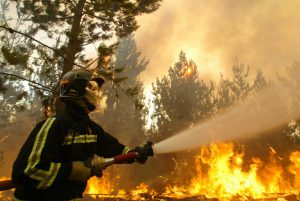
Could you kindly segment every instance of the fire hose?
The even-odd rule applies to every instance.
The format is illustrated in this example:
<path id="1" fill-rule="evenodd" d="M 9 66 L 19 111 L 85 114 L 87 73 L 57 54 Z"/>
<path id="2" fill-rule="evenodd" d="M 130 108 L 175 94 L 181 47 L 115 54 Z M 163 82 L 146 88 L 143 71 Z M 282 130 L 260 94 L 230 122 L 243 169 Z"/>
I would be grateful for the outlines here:
<path id="1" fill-rule="evenodd" d="M 130 161 L 133 161 L 139 157 L 139 153 L 134 151 L 126 154 L 124 154 L 118 155 L 112 158 L 103 158 L 102 165 L 103 168 L 105 168 L 113 164 L 122 164 L 126 163 Z M 10 179 L 6 180 L 0 181 L 0 191 L 5 191 L 11 189 L 16 188 L 17 185 Z M 145 150 L 147 155 L 149 156 L 153 156 L 153 151 L 151 145 L 153 145 L 148 143 L 144 146 L 144 150 Z"/>

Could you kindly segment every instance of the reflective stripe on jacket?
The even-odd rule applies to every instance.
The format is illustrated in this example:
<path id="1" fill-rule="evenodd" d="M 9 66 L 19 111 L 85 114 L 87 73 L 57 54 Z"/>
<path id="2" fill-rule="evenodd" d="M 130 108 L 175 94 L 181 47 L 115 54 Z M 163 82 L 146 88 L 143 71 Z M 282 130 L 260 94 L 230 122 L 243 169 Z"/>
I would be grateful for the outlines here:
<path id="1" fill-rule="evenodd" d="M 75 105 L 69 104 L 63 114 L 52 117 L 38 123 L 29 136 L 18 155 L 13 167 L 12 178 L 14 183 L 18 185 L 15 191 L 15 198 L 22 200 L 67 200 L 81 197 L 86 186 L 86 182 L 68 181 L 71 170 L 71 165 L 73 161 L 84 161 L 96 154 L 103 157 L 112 157 L 126 152 L 128 148 L 118 142 L 118 140 L 103 130 L 99 125 L 92 121 L 84 111 L 79 107 Z"/>

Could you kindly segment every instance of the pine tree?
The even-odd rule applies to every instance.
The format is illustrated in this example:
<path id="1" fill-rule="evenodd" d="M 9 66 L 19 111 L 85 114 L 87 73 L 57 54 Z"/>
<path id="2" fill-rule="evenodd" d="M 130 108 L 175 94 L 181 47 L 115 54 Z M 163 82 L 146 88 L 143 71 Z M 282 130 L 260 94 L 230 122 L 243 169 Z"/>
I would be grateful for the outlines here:
<path id="1" fill-rule="evenodd" d="M 216 101 L 217 107 L 217 111 L 220 112 L 239 101 L 246 101 L 249 95 L 254 95 L 261 89 L 270 84 L 265 78 L 263 74 L 261 69 L 257 69 L 256 76 L 252 82 L 249 78 L 249 72 L 250 66 L 245 67 L 243 63 L 237 61 L 232 67 L 233 79 L 225 79 L 222 74 L 217 89 L 217 97 Z"/>
<path id="2" fill-rule="evenodd" d="M 233 73 L 233 80 L 234 81 L 230 82 L 230 87 L 233 92 L 234 92 L 235 96 L 236 99 L 240 99 L 245 100 L 245 99 L 248 95 L 251 89 L 250 85 L 247 79 L 248 79 L 249 73 L 249 66 L 245 67 L 246 66 L 242 63 L 239 63 L 238 61 L 233 65 L 232 69 Z"/>
<path id="3" fill-rule="evenodd" d="M 99 113 L 96 113 L 92 116 L 103 126 L 106 131 L 110 133 L 123 143 L 132 148 L 146 141 L 146 138 L 143 127 L 144 123 L 142 118 L 143 112 L 143 107 L 142 103 L 144 98 L 143 95 L 143 84 L 138 77 L 142 71 L 146 68 L 148 61 L 142 56 L 140 51 L 137 48 L 133 35 L 120 40 L 116 52 L 114 61 L 110 64 L 111 70 L 119 72 L 117 77 L 114 77 L 115 81 L 110 81 L 104 84 L 104 93 L 107 97 L 106 103 L 107 107 L 103 114 Z M 139 184 L 144 173 L 139 167 L 136 166 L 132 167 L 122 167 L 114 169 L 110 169 L 110 175 L 117 174 L 123 179 L 121 181 L 117 179 L 110 182 L 114 183 L 115 188 L 122 188 L 120 189 L 128 188 L 128 183 L 120 182 L 131 180 L 132 187 Z M 137 177 L 136 174 L 141 174 L 141 177 Z M 124 80 L 121 82 L 116 82 L 116 80 Z M 117 88 L 116 84 L 121 85 Z"/>
<path id="4" fill-rule="evenodd" d="M 166 75 L 160 79 L 157 78 L 156 82 L 152 84 L 152 93 L 154 96 L 153 105 L 154 103 L 154 112 L 152 116 L 154 120 L 151 128 L 147 133 L 154 142 L 158 142 L 171 136 L 184 129 L 191 127 L 195 124 L 213 115 L 215 111 L 215 97 L 214 93 L 215 87 L 213 82 L 208 83 L 199 79 L 199 75 L 196 64 L 192 60 L 188 61 L 184 52 L 180 52 L 178 61 L 173 66 L 169 68 L 168 75 Z M 152 173 L 155 175 L 162 175 L 162 177 L 166 176 L 168 178 L 171 171 L 172 178 L 185 178 L 185 180 L 181 179 L 178 183 L 184 185 L 189 181 L 193 172 L 191 167 L 188 172 L 180 172 L 181 169 L 188 168 L 183 164 L 189 164 L 190 162 L 192 152 L 187 153 L 183 152 L 179 154 L 173 153 L 175 154 L 157 156 L 155 163 L 148 163 L 148 166 L 152 166 Z M 177 181 L 176 179 L 172 179 L 172 181 Z M 181 177 L 183 173 L 185 177 Z M 158 167 L 157 163 L 161 164 Z M 164 181 L 159 180 L 159 183 Z"/>
<path id="5" fill-rule="evenodd" d="M 116 52 L 115 61 L 110 65 L 112 71 L 119 72 L 117 77 L 113 77 L 115 81 L 110 81 L 105 84 L 104 93 L 107 97 L 106 103 L 107 107 L 103 115 L 97 115 L 98 120 L 106 127 L 108 131 L 118 136 L 117 137 L 127 144 L 136 145 L 137 143 L 141 143 L 145 141 L 145 137 L 143 134 L 142 107 L 141 103 L 143 99 L 143 84 L 138 77 L 142 71 L 144 71 L 148 63 L 148 62 L 145 58 L 141 58 L 141 53 L 137 48 L 133 35 L 120 40 Z M 119 82 L 116 80 L 123 80 Z"/>
<path id="6" fill-rule="evenodd" d="M 179 61 L 174 64 L 174 66 L 169 68 L 168 76 L 164 76 L 161 80 L 157 79 L 155 85 L 153 84 L 153 93 L 155 97 L 154 100 L 155 111 L 153 117 L 156 121 L 156 125 L 154 125 L 150 131 L 152 135 L 156 135 L 157 141 L 166 138 L 171 135 L 173 135 L 180 130 L 190 127 L 195 123 L 203 119 L 210 117 L 214 112 L 214 85 L 212 82 L 208 84 L 201 80 L 199 80 L 197 68 L 196 64 L 192 61 L 187 60 L 184 52 L 180 52 L 179 57 Z"/>
<path id="7" fill-rule="evenodd" d="M 0 74 L 0 98 L 1 110 L 0 123 L 2 128 L 6 127 L 13 123 L 16 113 L 24 111 L 33 105 L 34 101 L 35 93 L 27 91 L 23 82 L 15 77 L 17 76 L 22 77 L 31 78 L 34 72 L 33 68 L 29 65 L 31 58 L 32 51 L 33 45 L 28 38 L 21 37 L 17 34 L 13 34 L 5 29 L 0 29 L 0 38 L 2 42 L 0 44 L 1 53 L 0 56 L 0 67 L 1 73 L 8 73 L 6 74 Z M 6 15 L 9 11 L 10 6 L 8 0 L 1 1 L 0 20 L 0 25 L 8 25 L 12 19 Z M 22 14 L 18 13 L 15 20 L 16 21 L 14 29 L 17 29 L 23 26 L 26 16 Z M 37 30 L 33 27 L 29 26 L 27 31 L 35 34 Z M 17 75 L 15 76 L 10 76 L 11 75 Z"/>
<path id="8" fill-rule="evenodd" d="M 57 41 L 58 35 L 62 41 L 60 45 L 57 48 L 62 55 L 64 55 L 64 60 L 62 69 L 62 74 L 72 69 L 75 63 L 86 63 L 85 56 L 83 50 L 87 45 L 98 42 L 102 43 L 111 39 L 114 37 L 124 37 L 136 30 L 138 27 L 135 17 L 144 13 L 149 13 L 155 11 L 159 6 L 159 0 L 139 0 L 135 1 L 125 0 L 110 0 L 105 1 L 97 0 L 89 1 L 85 0 L 71 1 L 38 1 L 34 0 L 28 1 L 13 0 L 18 3 L 22 3 L 20 10 L 21 13 L 29 15 L 34 23 L 38 25 L 40 29 L 47 33 L 48 37 Z"/>
<path id="9" fill-rule="evenodd" d="M 10 61 L 12 61 L 27 56 L 27 68 L 35 74 L 30 76 L 34 80 L 44 84 L 51 89 L 57 89 L 57 83 L 61 76 L 68 71 L 74 68 L 84 68 L 97 61 L 98 63 L 96 71 L 103 69 L 107 57 L 112 55 L 116 46 L 115 39 L 126 36 L 134 31 L 138 28 L 136 16 L 155 11 L 159 6 L 161 0 L 138 0 L 134 1 L 128 0 L 120 0 L 104 1 L 98 0 L 88 1 L 84 0 L 72 1 L 38 1 L 34 0 L 30 1 L 11 0 L 11 5 L 15 5 L 18 16 L 23 16 L 22 26 L 12 27 L 11 23 L 0 23 L 2 29 L 4 29 L 15 36 L 19 34 L 32 41 L 30 47 L 25 43 L 18 46 L 23 50 Z M 88 58 L 86 49 L 90 49 L 95 47 L 95 52 L 99 54 L 98 58 L 91 62 L 92 58 Z M 6 47 L 2 49 L 2 54 L 8 55 L 7 52 L 12 56 L 11 48 Z M 40 93 L 42 98 L 49 97 L 49 93 Z M 43 35 L 43 40 L 39 41 L 34 38 Z M 13 44 L 12 49 L 17 48 Z M 11 51 L 4 51 L 7 49 Z M 25 52 L 29 54 L 22 54 Z M 10 58 L 6 56 L 6 59 Z"/>

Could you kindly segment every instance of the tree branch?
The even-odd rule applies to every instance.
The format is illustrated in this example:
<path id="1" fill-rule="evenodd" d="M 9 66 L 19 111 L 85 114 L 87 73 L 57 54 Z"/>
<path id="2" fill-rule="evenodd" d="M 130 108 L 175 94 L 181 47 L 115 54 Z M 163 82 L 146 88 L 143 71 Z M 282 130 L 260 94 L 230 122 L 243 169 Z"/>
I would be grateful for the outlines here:
<path id="1" fill-rule="evenodd" d="M 30 36 L 26 34 L 6 26 L 0 25 L 0 28 L 6 29 L 8 32 L 13 33 L 17 33 L 24 36 L 25 37 L 26 37 L 40 44 L 41 45 L 50 49 L 53 51 L 65 60 L 66 60 L 66 57 L 62 54 L 56 49 L 49 46 Z M 72 64 L 81 68 L 85 68 L 85 67 L 75 63 Z"/>
<path id="2" fill-rule="evenodd" d="M 92 10 L 84 11 L 83 12 L 83 13 L 92 17 L 94 17 L 103 21 L 111 21 L 111 22 L 115 23 L 117 22 L 112 19 L 108 19 L 104 17 L 98 16 L 96 16 L 96 15 L 89 13 L 95 9 L 90 9 Z"/>
<path id="3" fill-rule="evenodd" d="M 95 59 L 89 64 L 85 67 L 85 69 L 89 69 L 87 68 L 89 67 L 94 63 L 101 57 L 99 56 Z"/>
<path id="4" fill-rule="evenodd" d="M 51 92 L 55 93 L 56 91 L 52 88 L 39 83 L 28 79 L 21 76 L 16 75 L 14 74 L 2 72 L 0 72 L 0 75 L 2 75 L 14 77 L 27 81 L 30 83 L 32 83 L 36 85 L 40 86 L 40 87 L 36 87 L 33 85 L 30 86 L 40 89 L 44 88 L 42 89 L 44 89 L 50 92 Z M 39 88 L 41 87 L 42 87 L 43 88 Z"/>
<path id="5" fill-rule="evenodd" d="M 0 28 L 6 29 L 8 32 L 13 33 L 14 33 L 14 32 L 24 36 L 44 46 L 52 50 L 60 56 L 65 60 L 64 54 L 63 56 L 58 50 L 57 50 L 47 45 L 32 37 L 26 34 L 16 30 L 12 29 L 12 28 L 1 25 L 0 24 Z"/>

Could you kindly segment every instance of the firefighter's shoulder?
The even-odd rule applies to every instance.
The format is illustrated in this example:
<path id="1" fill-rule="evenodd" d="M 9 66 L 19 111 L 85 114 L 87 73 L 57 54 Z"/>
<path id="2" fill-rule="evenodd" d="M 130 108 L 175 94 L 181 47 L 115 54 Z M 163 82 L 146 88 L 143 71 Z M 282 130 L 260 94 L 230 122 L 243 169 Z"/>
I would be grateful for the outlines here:
<path id="1" fill-rule="evenodd" d="M 69 115 L 63 114 L 55 114 L 48 117 L 44 117 L 40 122 L 37 123 L 40 124 L 44 124 L 46 122 L 51 120 L 59 123 L 66 123 L 71 121 L 71 117 Z"/>

